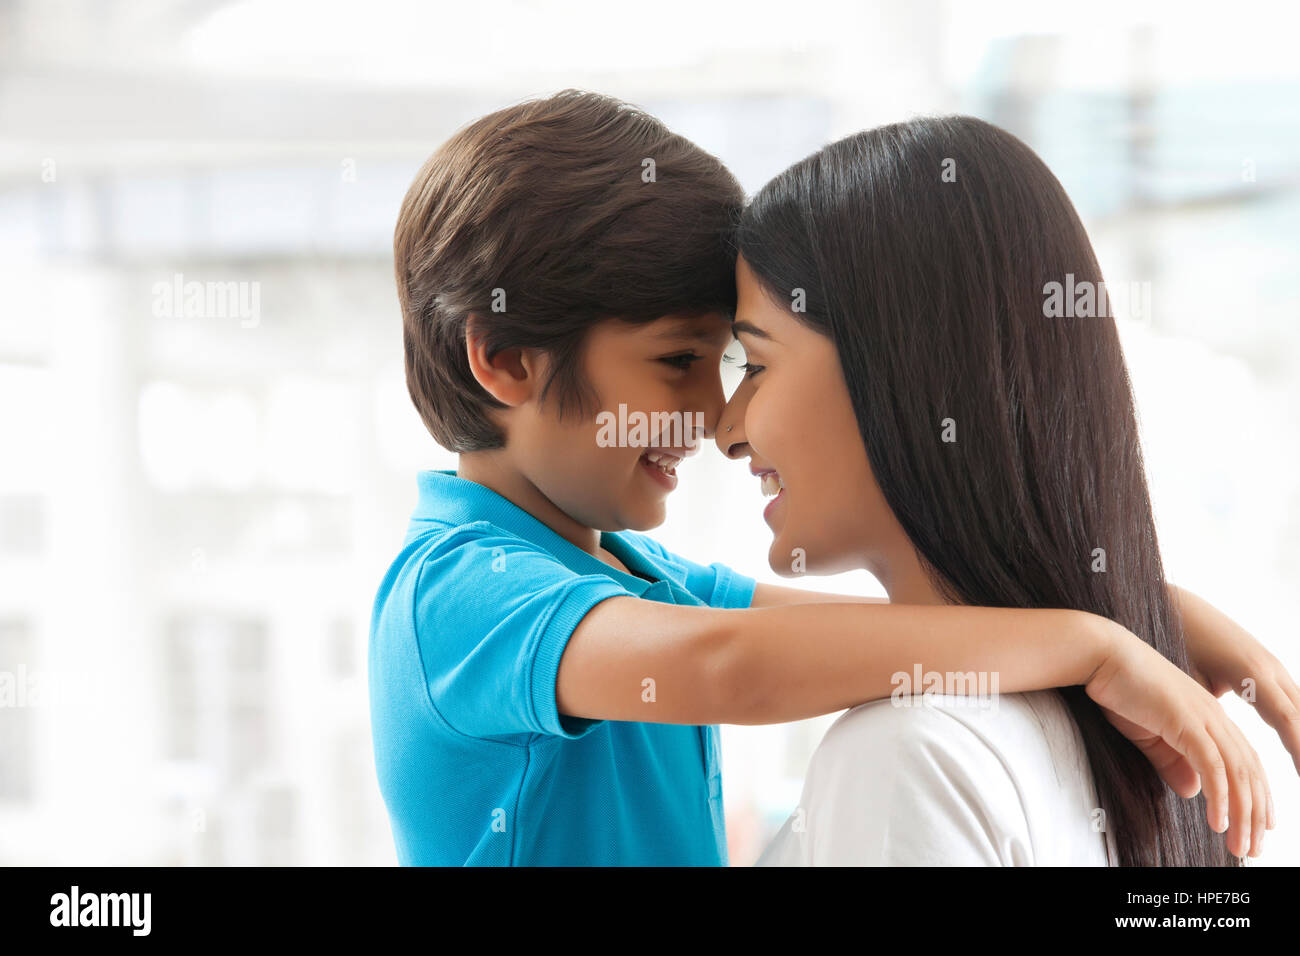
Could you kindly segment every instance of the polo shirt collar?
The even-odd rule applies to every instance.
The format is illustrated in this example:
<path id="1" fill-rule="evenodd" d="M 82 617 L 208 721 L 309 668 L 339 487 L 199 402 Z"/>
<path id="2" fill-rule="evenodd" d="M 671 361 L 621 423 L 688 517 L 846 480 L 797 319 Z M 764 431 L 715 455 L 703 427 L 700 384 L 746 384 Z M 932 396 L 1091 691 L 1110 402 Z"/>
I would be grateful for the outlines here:
<path id="1" fill-rule="evenodd" d="M 453 525 L 484 521 L 534 544 L 556 557 L 569 568 L 581 574 L 605 574 L 635 596 L 672 603 L 683 603 L 670 581 L 662 580 L 662 571 L 650 565 L 639 551 L 615 532 L 601 532 L 600 543 L 626 565 L 661 579 L 654 582 L 621 571 L 579 548 L 520 507 L 486 486 L 457 476 L 455 470 L 424 470 L 417 474 L 418 497 L 413 520 L 430 520 Z"/>

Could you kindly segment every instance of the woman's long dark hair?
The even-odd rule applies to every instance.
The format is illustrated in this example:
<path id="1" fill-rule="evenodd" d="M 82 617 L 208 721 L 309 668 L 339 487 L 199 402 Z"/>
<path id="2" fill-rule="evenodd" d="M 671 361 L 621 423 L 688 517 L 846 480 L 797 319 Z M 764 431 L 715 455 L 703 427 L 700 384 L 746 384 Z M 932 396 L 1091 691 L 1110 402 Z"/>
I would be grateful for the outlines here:
<path id="1" fill-rule="evenodd" d="M 849 136 L 804 159 L 767 184 L 747 208 L 738 231 L 738 249 L 771 295 L 789 309 L 795 289 L 804 289 L 806 311 L 795 315 L 835 342 L 871 468 L 885 498 L 940 590 L 958 604 L 1082 609 L 1119 621 L 1186 672 L 1187 662 L 1179 617 L 1168 598 L 1142 461 L 1130 384 L 1114 322 L 1110 317 L 1047 317 L 1047 285 L 1103 281 L 1090 241 L 1063 187 L 1037 155 L 1015 136 L 973 117 L 921 118 Z M 1185 801 L 1166 786 L 1144 756 L 1110 724 L 1080 686 L 1061 690 L 1081 733 L 1120 865 L 1229 866 L 1239 863 L 1204 819 L 1204 796 Z"/>

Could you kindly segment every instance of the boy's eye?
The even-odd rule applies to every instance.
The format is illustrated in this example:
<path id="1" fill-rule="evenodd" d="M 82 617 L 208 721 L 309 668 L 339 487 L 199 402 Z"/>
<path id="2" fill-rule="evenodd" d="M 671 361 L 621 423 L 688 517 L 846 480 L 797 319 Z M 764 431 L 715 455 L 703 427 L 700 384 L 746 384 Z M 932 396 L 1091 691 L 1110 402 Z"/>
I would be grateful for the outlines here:
<path id="1" fill-rule="evenodd" d="M 694 362 L 698 361 L 704 357 L 693 353 L 683 353 L 678 355 L 668 356 L 660 358 L 659 361 L 663 362 L 681 370 L 689 370 Z"/>

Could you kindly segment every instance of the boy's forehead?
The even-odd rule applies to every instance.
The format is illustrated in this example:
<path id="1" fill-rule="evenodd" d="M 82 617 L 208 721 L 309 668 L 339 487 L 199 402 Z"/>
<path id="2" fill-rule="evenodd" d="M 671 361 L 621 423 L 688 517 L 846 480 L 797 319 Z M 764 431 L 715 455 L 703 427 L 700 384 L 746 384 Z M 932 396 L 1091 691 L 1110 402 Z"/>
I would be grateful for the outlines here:
<path id="1" fill-rule="evenodd" d="M 705 343 L 728 342 L 732 340 L 731 318 L 728 314 L 717 312 L 697 316 L 679 315 L 667 315 L 646 323 L 643 332 L 657 339 L 670 340 L 690 339 Z"/>

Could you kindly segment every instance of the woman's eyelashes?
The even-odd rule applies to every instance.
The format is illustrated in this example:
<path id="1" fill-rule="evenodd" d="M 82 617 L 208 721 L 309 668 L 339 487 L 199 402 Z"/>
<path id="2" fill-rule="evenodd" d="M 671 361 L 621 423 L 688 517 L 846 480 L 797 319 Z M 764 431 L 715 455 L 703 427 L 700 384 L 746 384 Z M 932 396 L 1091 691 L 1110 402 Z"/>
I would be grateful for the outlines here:
<path id="1" fill-rule="evenodd" d="M 764 366 L 746 361 L 740 361 L 743 356 L 743 350 L 741 356 L 731 355 L 730 350 L 722 356 L 722 361 L 727 364 L 737 365 L 744 375 L 751 378 L 759 372 L 763 370 Z"/>

